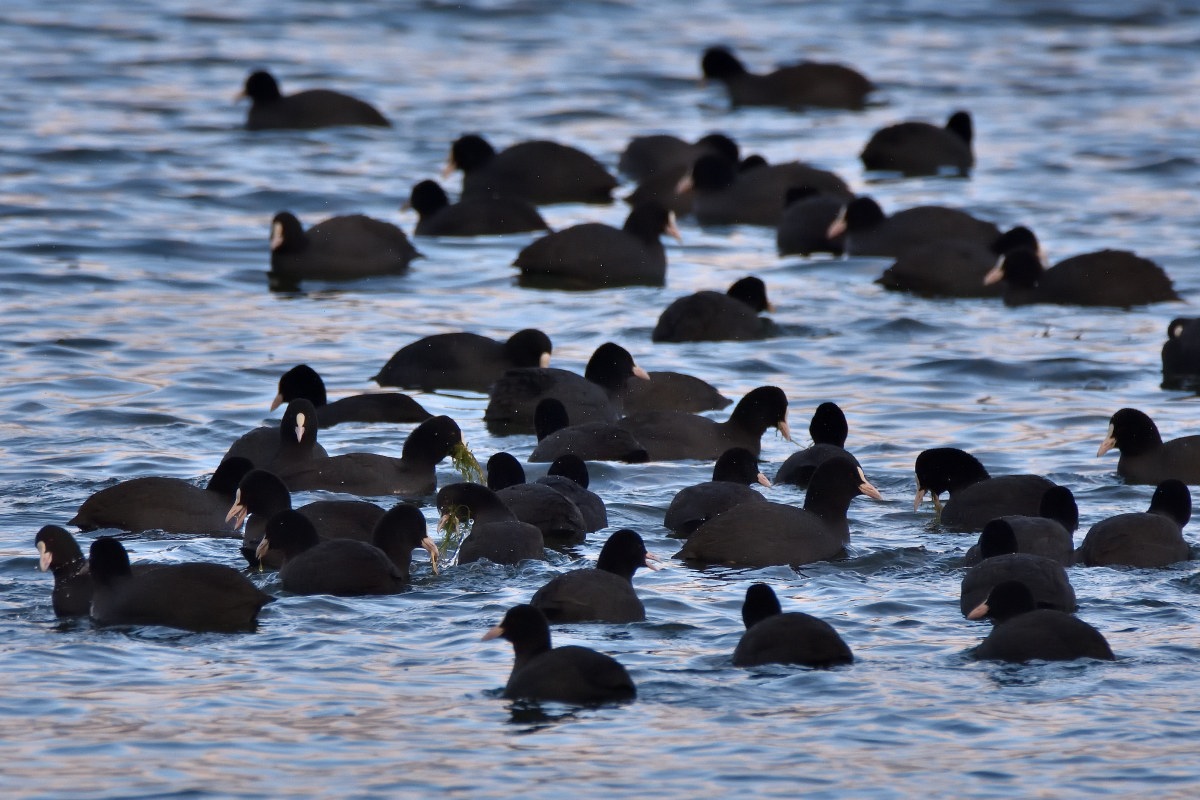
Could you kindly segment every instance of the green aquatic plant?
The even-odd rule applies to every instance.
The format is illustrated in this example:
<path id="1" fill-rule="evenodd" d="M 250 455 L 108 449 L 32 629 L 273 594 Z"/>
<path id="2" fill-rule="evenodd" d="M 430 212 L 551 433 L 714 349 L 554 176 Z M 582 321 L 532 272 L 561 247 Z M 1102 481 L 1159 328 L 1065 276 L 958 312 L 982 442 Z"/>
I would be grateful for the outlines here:
<path id="1" fill-rule="evenodd" d="M 455 551 L 465 536 L 470 518 L 470 508 L 464 505 L 453 507 L 441 516 L 436 529 L 443 534 L 438 549 L 443 553 Z"/>
<path id="2" fill-rule="evenodd" d="M 485 480 L 484 473 L 478 461 L 468 448 L 465 443 L 460 441 L 453 446 L 450 454 L 453 466 L 460 474 L 465 481 L 483 484 Z"/>

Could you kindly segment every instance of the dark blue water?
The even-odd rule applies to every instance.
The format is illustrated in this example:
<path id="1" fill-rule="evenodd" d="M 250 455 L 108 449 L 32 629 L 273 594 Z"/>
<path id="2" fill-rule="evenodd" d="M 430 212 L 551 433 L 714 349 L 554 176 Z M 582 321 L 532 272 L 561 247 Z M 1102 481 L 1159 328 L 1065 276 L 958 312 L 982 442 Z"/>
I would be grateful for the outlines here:
<path id="1" fill-rule="evenodd" d="M 1094 457 L 1111 413 L 1124 405 L 1146 409 L 1169 437 L 1197 430 L 1195 398 L 1159 390 L 1159 345 L 1182 304 L 1126 312 L 915 299 L 873 285 L 886 261 L 777 258 L 772 230 L 683 226 L 684 244 L 670 244 L 668 286 L 569 294 L 516 288 L 510 262 L 527 237 L 418 242 L 426 256 L 407 276 L 272 295 L 265 280 L 269 218 L 286 207 L 308 222 L 355 211 L 413 226 L 399 208 L 414 182 L 437 174 L 454 137 L 475 130 L 502 144 L 534 136 L 574 143 L 612 165 L 631 135 L 665 131 L 691 139 L 719 129 L 773 161 L 802 158 L 836 171 L 890 209 L 931 202 L 962 206 L 1001 225 L 1032 224 L 1053 259 L 1101 247 L 1130 248 L 1163 264 L 1191 305 L 1198 299 L 1200 19 L 1193 4 L 1160 0 L 871 3 L 688 2 L 265 3 L 95 2 L 68 7 L 9 0 L 0 22 L 0 450 L 0 746 L 5 797 L 559 797 L 565 792 L 665 797 L 1188 796 L 1195 794 L 1200 601 L 1195 570 L 1071 569 L 1083 616 L 1107 635 L 1119 661 L 1014 667 L 975 663 L 963 655 L 987 630 L 957 613 L 960 556 L 974 538 L 944 533 L 912 508 L 914 456 L 927 446 L 964 446 L 996 472 L 1040 472 L 1074 489 L 1086 526 L 1115 512 L 1144 509 L 1151 488 L 1122 486 L 1112 456 Z M 589 644 L 623 660 L 641 689 L 635 705 L 530 718 L 495 696 L 512 663 L 508 645 L 477 640 L 503 613 L 568 564 L 419 570 L 414 592 L 382 599 L 281 598 L 252 636 L 197 635 L 159 629 L 111 630 L 55 621 L 31 539 L 40 525 L 65 522 L 92 491 L 137 474 L 205 479 L 235 436 L 265 419 L 279 373 L 301 361 L 318 368 L 335 396 L 362 391 L 393 350 L 420 335 L 464 329 L 500 336 L 534 323 L 552 335 L 557 365 L 579 369 L 599 342 L 622 342 L 646 369 L 685 368 L 735 397 L 762 383 L 785 388 L 799 433 L 818 402 L 836 399 L 850 418 L 852 448 L 887 501 L 855 500 L 851 558 L 794 570 L 669 569 L 635 578 L 650 615 L 646 624 L 556 629 L 556 641 Z M 719 88 L 697 86 L 701 49 L 728 42 L 755 68 L 804 57 L 851 62 L 881 84 L 880 104 L 862 112 L 729 111 Z M 858 663 L 835 671 L 731 668 L 745 586 L 768 580 L 790 606 L 827 617 L 855 650 Z M 660 309 L 682 293 L 725 286 L 748 271 L 765 278 L 789 336 L 755 344 L 652 345 L 648 335 Z M 972 179 L 867 180 L 856 157 L 871 130 L 901 118 L 941 119 L 960 106 L 975 113 L 978 167 Z M 329 85 L 372 100 L 396 128 L 248 134 L 234 97 L 251 68 L 272 68 L 287 91 Z M 678 549 L 659 523 L 674 491 L 708 476 L 708 466 L 687 462 L 593 469 L 613 527 L 636 527 L 661 556 Z M 484 396 L 427 393 L 419 401 L 458 420 L 476 454 L 531 452 L 532 440 L 490 438 L 481 422 Z M 136 559 L 239 561 L 232 541 L 165 538 L 130 541 Z M 345 425 L 321 434 L 329 451 L 396 451 L 407 430 Z M 547 208 L 550 225 L 623 220 L 622 204 Z M 771 433 L 763 442 L 768 475 L 794 447 Z M 774 488 L 772 498 L 799 502 L 798 490 Z M 594 559 L 602 534 L 582 548 Z"/>

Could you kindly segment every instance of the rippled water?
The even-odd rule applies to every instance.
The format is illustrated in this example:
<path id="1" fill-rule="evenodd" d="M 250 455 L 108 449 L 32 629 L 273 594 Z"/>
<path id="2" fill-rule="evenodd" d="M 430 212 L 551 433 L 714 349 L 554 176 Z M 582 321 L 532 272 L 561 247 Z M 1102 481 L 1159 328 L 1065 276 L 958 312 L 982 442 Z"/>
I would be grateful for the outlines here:
<path id="1" fill-rule="evenodd" d="M 1196 787 L 1198 585 L 1194 570 L 1071 569 L 1083 616 L 1107 634 L 1119 661 L 1017 667 L 974 663 L 963 655 L 986 631 L 958 614 L 959 557 L 974 538 L 942 533 L 912 507 L 914 455 L 927 446 L 964 446 L 996 472 L 1041 472 L 1076 491 L 1084 523 L 1147 505 L 1150 488 L 1120 485 L 1113 457 L 1094 457 L 1109 415 L 1123 405 L 1146 409 L 1169 437 L 1196 430 L 1195 398 L 1159 390 L 1159 346 L 1179 304 L 1125 312 L 914 299 L 874 286 L 884 260 L 778 259 L 771 230 L 684 228 L 684 244 L 670 244 L 668 286 L 570 294 L 517 289 L 509 263 L 527 238 L 417 242 L 427 257 L 408 276 L 273 295 L 266 286 L 268 220 L 286 207 L 308 222 L 355 210 L 413 226 L 399 208 L 414 181 L 437 174 L 452 138 L 475 129 L 500 144 L 537 136 L 575 143 L 612 165 L 631 135 L 667 131 L 690 139 L 720 129 L 773 161 L 800 157 L 836 171 L 891 209 L 933 201 L 964 207 L 1004 225 L 1033 224 L 1052 258 L 1106 246 L 1133 249 L 1162 263 L 1190 304 L 1200 297 L 1196 260 L 1200 17 L 1192 4 L 1167 0 L 871 3 L 588 2 L 260 3 L 204 8 L 177 0 L 56 5 L 9 0 L 0 21 L 7 80 L 0 84 L 0 664 L 8 689 L 0 700 L 0 790 L 8 797 L 220 797 L 559 796 L 565 791 L 679 798 L 726 796 L 1193 796 Z M 319 369 L 335 395 L 361 391 L 395 348 L 421 335 L 464 328 L 500 337 L 533 323 L 552 334 L 557 365 L 579 368 L 599 342 L 618 340 L 647 368 L 684 368 L 734 395 L 771 382 L 788 392 L 796 431 L 826 398 L 847 410 L 853 450 L 887 502 L 854 501 L 852 557 L 800 570 L 671 569 L 635 578 L 650 617 L 646 624 L 563 628 L 554 637 L 614 653 L 632 670 L 641 698 L 629 706 L 531 716 L 496 697 L 512 662 L 508 645 L 477 639 L 504 612 L 568 563 L 419 573 L 414 592 L 382 599 L 281 598 L 251 636 L 196 635 L 158 629 L 110 630 L 55 620 L 31 540 L 41 524 L 65 522 L 90 492 L 132 475 L 207 476 L 234 437 L 263 420 L 280 372 L 303 361 Z M 853 63 L 881 84 L 880 103 L 861 113 L 729 112 L 718 88 L 697 86 L 699 51 L 729 42 L 756 68 L 804 56 Z M 859 656 L 852 668 L 733 670 L 741 596 L 753 579 L 775 584 L 787 605 L 830 618 Z M 959 106 L 975 113 L 979 167 L 971 180 L 867 181 L 856 155 L 871 130 L 902 117 L 941 118 Z M 651 345 L 648 334 L 660 309 L 681 293 L 724 286 L 751 270 L 766 279 L 787 337 L 751 344 Z M 251 68 L 270 66 L 287 91 L 327 84 L 372 100 L 396 128 L 248 134 L 233 98 Z M 615 527 L 635 527 L 662 556 L 678 549 L 658 523 L 674 490 L 708 477 L 705 464 L 597 465 L 592 475 Z M 459 421 L 477 454 L 530 452 L 531 440 L 490 438 L 481 424 L 484 396 L 429 393 L 420 402 Z M 239 561 L 232 542 L 162 538 L 131 542 L 137 559 Z M 394 451 L 407 431 L 344 425 L 321 435 L 330 451 Z M 550 224 L 624 219 L 620 206 L 547 208 Z M 769 475 L 793 447 L 772 434 L 763 443 Z M 778 487 L 771 496 L 798 502 L 799 491 Z"/>

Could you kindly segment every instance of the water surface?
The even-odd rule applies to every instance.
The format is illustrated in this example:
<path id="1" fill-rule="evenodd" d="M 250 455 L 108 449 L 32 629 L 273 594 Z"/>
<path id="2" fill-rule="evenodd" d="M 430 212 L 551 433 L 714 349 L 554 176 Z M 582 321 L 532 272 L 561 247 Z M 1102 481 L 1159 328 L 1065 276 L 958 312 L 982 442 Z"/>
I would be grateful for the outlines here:
<path id="1" fill-rule="evenodd" d="M 1014 667 L 972 662 L 965 654 L 987 631 L 959 617 L 960 556 L 974 538 L 940 532 L 928 507 L 913 513 L 913 458 L 926 446 L 962 446 L 996 472 L 1039 472 L 1073 488 L 1086 526 L 1113 513 L 1145 509 L 1151 489 L 1120 484 L 1114 457 L 1094 457 L 1111 413 L 1124 405 L 1146 409 L 1168 437 L 1195 432 L 1195 398 L 1159 389 L 1159 350 L 1169 319 L 1188 313 L 1200 294 L 1196 244 L 1199 16 L 1190 4 L 1166 2 L 848 3 L 700 2 L 245 3 L 207 10 L 186 2 L 90 3 L 70 9 L 11 0 L 0 23 L 8 77 L 0 92 L 0 664 L 10 688 L 0 703 L 4 795 L 27 798 L 521 796 L 601 795 L 815 797 L 1191 796 L 1196 788 L 1198 579 L 1187 564 L 1163 570 L 1071 569 L 1082 616 L 1106 633 L 1119 661 Z M 737 397 L 759 384 L 784 387 L 800 435 L 818 402 L 837 400 L 851 421 L 849 445 L 887 501 L 854 501 L 850 558 L 797 570 L 671 569 L 635 578 L 650 619 L 641 625 L 564 627 L 554 638 L 611 652 L 630 668 L 641 695 L 630 707 L 531 714 L 499 698 L 512 651 L 479 635 L 571 560 L 510 570 L 475 565 L 432 576 L 422 564 L 412 593 L 377 600 L 285 597 L 267 609 L 256 635 L 198 635 L 158 629 L 110 630 L 55 619 L 31 541 L 40 525 L 65 522 L 92 491 L 138 474 L 206 479 L 233 438 L 264 420 L 280 373 L 302 361 L 322 372 L 334 396 L 361 391 L 395 349 L 421 335 L 465 329 L 502 337 L 532 323 L 553 336 L 556 364 L 579 370 L 598 343 L 620 341 L 646 369 L 684 368 Z M 266 283 L 268 222 L 285 207 L 307 222 L 358 211 L 413 227 L 400 206 L 414 182 L 436 175 L 455 136 L 479 130 L 499 145 L 535 137 L 571 142 L 613 166 L 630 136 L 664 131 L 692 139 L 720 129 L 772 161 L 801 158 L 835 171 L 890 210 L 928 202 L 960 206 L 1005 226 L 1032 224 L 1053 259 L 1103 247 L 1130 248 L 1164 265 L 1188 303 L 1126 312 L 928 300 L 887 293 L 873 283 L 886 261 L 777 258 L 772 230 L 683 226 L 684 244 L 670 243 L 668 286 L 574 293 L 518 289 L 509 263 L 528 237 L 417 242 L 426 257 L 406 276 L 273 295 Z M 757 69 L 802 57 L 850 62 L 880 83 L 879 103 L 862 112 L 729 111 L 719 88 L 697 85 L 701 49 L 725 41 Z M 856 665 L 831 671 L 731 668 L 745 586 L 759 579 L 774 584 L 787 606 L 829 618 L 856 651 Z M 787 336 L 757 344 L 652 345 L 648 335 L 661 308 L 688 291 L 723 287 L 750 271 L 766 280 Z M 979 166 L 971 179 L 888 180 L 864 175 L 856 155 L 872 130 L 902 118 L 942 119 L 961 106 L 974 112 Z M 268 66 L 288 91 L 330 85 L 373 101 L 396 127 L 251 134 L 239 129 L 245 109 L 231 101 L 249 70 Z M 687 463 L 593 468 L 613 527 L 635 527 L 661 556 L 678 549 L 659 523 L 674 491 L 708 477 L 709 466 Z M 486 397 L 444 393 L 418 397 L 431 412 L 452 414 L 481 458 L 502 448 L 527 457 L 532 439 L 490 437 L 481 423 Z M 144 536 L 128 543 L 137 559 L 240 561 L 233 541 Z M 321 434 L 329 450 L 396 452 L 408 430 L 345 425 Z M 624 219 L 619 205 L 546 208 L 551 225 Z M 764 440 L 764 468 L 772 475 L 794 447 L 770 433 Z M 799 503 L 801 492 L 782 486 L 771 497 Z M 579 551 L 593 560 L 604 534 Z"/>

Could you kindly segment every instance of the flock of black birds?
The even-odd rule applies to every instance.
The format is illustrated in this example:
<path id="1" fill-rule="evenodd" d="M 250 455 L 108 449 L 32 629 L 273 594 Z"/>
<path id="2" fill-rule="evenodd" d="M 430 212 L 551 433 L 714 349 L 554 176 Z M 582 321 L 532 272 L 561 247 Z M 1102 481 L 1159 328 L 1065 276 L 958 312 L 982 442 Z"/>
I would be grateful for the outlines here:
<path id="1" fill-rule="evenodd" d="M 835 402 L 818 405 L 808 428 L 813 444 L 790 455 L 773 480 L 806 488 L 804 507 L 769 501 L 750 485 L 772 485 L 758 467 L 761 436 L 772 427 L 791 440 L 785 392 L 771 385 L 748 392 L 722 422 L 701 415 L 733 404 L 714 387 L 685 373 L 643 371 L 626 349 L 610 341 L 596 349 L 583 375 L 549 367 L 551 339 L 530 328 L 499 342 L 469 331 L 425 337 L 398 350 L 373 379 L 382 387 L 488 393 L 484 422 L 495 435 L 537 435 L 530 461 L 551 463 L 548 475 L 530 483 L 516 458 L 497 452 L 474 480 L 437 487 L 435 467 L 446 458 L 472 462 L 455 420 L 431 414 L 405 393 L 382 391 L 330 401 L 318 372 L 303 364 L 282 375 L 272 409 L 287 404 L 279 425 L 251 431 L 231 445 L 205 489 L 175 478 L 134 478 L 92 494 L 67 524 L 84 531 L 159 531 L 238 537 L 249 568 L 278 570 L 284 592 L 349 596 L 396 593 L 412 585 L 412 551 L 422 547 L 435 574 L 444 559 L 417 504 L 433 496 L 445 531 L 471 521 L 454 560 L 516 564 L 577 543 L 609 526 L 603 500 L 589 490 L 588 461 L 640 462 L 691 459 L 713 462 L 712 480 L 678 492 L 662 523 L 683 544 L 676 557 L 690 563 L 792 567 L 842 556 L 851 536 L 846 512 L 855 497 L 882 498 L 845 445 L 850 426 Z M 771 164 L 718 133 L 691 143 L 663 134 L 634 137 L 620 157 L 619 170 L 638 182 L 623 229 L 588 222 L 552 232 L 536 207 L 553 203 L 610 203 L 618 181 L 600 162 L 575 148 L 543 140 L 518 143 L 499 151 L 473 133 L 453 142 L 447 169 L 464 173 L 457 203 L 431 179 L 414 185 L 408 204 L 420 215 L 414 235 L 446 237 L 540 232 L 514 259 L 523 285 L 576 289 L 664 283 L 668 264 L 660 236 L 678 236 L 677 215 L 705 225 L 750 224 L 776 227 L 779 254 L 841 253 L 895 258 L 878 282 L 890 289 L 937 297 L 1001 297 L 1006 304 L 1049 303 L 1125 307 L 1178 299 L 1167 276 L 1151 261 L 1114 249 L 1080 255 L 1046 268 L 1035 233 L 1024 226 L 1006 231 L 957 209 L 925 206 L 886 213 L 872 198 L 855 195 L 838 175 L 798 162 Z M 1128 482 L 1157 486 L 1149 510 L 1099 521 L 1073 546 L 1080 513 L 1070 490 L 1035 474 L 994 476 L 971 454 L 952 448 L 927 449 L 916 458 L 916 508 L 929 493 L 946 529 L 981 533 L 967 557 L 960 604 L 963 616 L 995 623 L 975 657 L 1013 661 L 1115 657 L 1101 634 L 1078 618 L 1067 565 L 1160 567 L 1190 558 L 1182 532 L 1192 513 L 1188 484 L 1200 484 L 1200 435 L 1164 442 L 1152 420 L 1139 410 L 1120 409 L 1096 455 L 1119 449 L 1118 473 Z M 253 631 L 261 607 L 273 600 L 237 569 L 212 563 L 132 564 L 119 538 L 97 536 L 86 555 L 66 528 L 48 524 L 35 537 L 42 569 L 54 571 L 53 606 L 59 616 L 89 615 L 100 625 L 162 625 L 197 631 Z M 585 647 L 551 647 L 550 624 L 570 622 L 635 622 L 646 617 L 631 581 L 639 567 L 657 568 L 639 533 L 621 528 L 609 536 L 594 567 L 560 573 L 485 635 L 511 641 L 515 657 L 505 696 L 586 704 L 633 699 L 637 689 L 620 663 Z M 398 226 L 361 215 L 330 218 L 307 229 L 286 210 L 270 223 L 271 287 L 403 273 L 420 254 Z M 726 86 L 732 106 L 862 109 L 874 88 L 869 79 L 843 65 L 808 62 L 753 74 L 725 47 L 703 53 L 701 72 Z M 732 656 L 735 666 L 785 663 L 824 667 L 852 663 L 852 651 L 829 623 L 798 611 L 784 612 L 771 587 L 755 583 L 742 606 L 746 631 Z M 670 303 L 652 330 L 655 342 L 759 339 L 774 334 L 766 285 L 750 275 L 723 291 L 703 291 Z M 974 165 L 972 117 L 959 110 L 942 126 L 909 120 L 875 132 L 860 154 L 865 168 L 902 175 L 969 175 Z M 363 101 L 323 88 L 284 95 L 272 75 L 256 71 L 246 80 L 249 130 L 390 124 L 385 116 Z M 398 458 L 369 452 L 328 455 L 317 432 L 345 422 L 415 423 Z M 1200 374 L 1200 319 L 1173 319 L 1162 354 L 1164 386 L 1190 386 Z M 292 492 L 314 490 L 403 500 L 388 510 L 365 500 L 327 499 L 292 508 Z"/>

